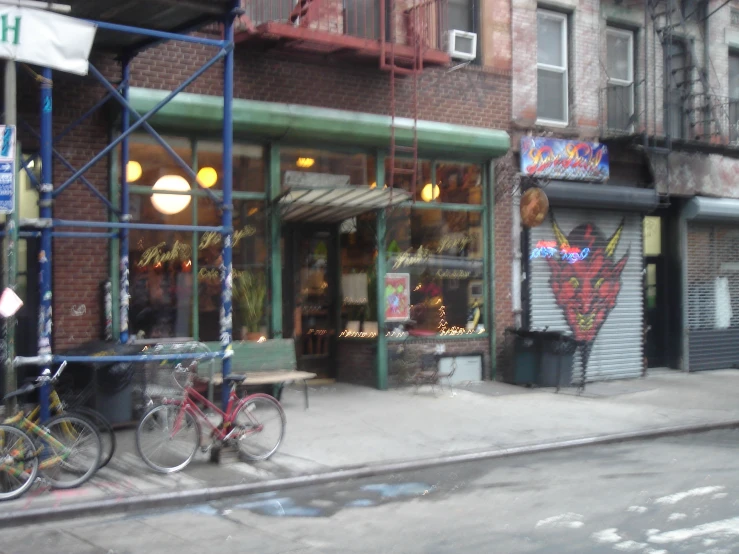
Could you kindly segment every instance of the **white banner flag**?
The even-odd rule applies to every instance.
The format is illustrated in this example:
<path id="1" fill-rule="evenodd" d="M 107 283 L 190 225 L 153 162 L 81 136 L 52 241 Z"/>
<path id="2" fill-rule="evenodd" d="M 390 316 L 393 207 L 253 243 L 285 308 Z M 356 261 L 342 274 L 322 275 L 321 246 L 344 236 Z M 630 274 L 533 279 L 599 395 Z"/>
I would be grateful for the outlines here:
<path id="1" fill-rule="evenodd" d="M 54 13 L 29 8 L 0 6 L 0 58 L 15 60 L 74 74 L 83 75 L 88 74 L 88 60 L 97 28 L 94 24 L 74 18 Z"/>

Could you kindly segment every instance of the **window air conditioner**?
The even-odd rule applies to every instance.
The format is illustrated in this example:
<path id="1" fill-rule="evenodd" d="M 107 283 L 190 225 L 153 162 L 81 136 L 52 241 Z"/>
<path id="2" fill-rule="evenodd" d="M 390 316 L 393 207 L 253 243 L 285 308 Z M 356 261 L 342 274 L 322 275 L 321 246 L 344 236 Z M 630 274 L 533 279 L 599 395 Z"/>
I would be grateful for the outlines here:
<path id="1" fill-rule="evenodd" d="M 475 33 L 458 30 L 449 30 L 447 36 L 447 53 L 454 59 L 470 61 L 476 59 L 477 45 L 477 34 Z"/>

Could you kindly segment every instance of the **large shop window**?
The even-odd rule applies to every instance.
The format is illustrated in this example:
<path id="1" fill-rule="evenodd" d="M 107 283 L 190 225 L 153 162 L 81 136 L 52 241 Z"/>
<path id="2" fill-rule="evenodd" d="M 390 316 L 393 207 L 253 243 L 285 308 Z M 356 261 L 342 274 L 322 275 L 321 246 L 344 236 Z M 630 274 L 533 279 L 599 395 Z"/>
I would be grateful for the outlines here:
<path id="1" fill-rule="evenodd" d="M 415 192 L 415 200 L 427 204 L 439 203 L 481 205 L 483 201 L 483 193 L 480 167 L 473 164 L 465 164 L 441 162 L 432 163 L 428 161 L 418 161 L 417 182 Z M 394 186 L 412 192 L 411 184 L 412 176 L 405 172 L 394 174 Z M 412 169 L 412 161 L 396 160 L 396 168 Z M 386 159 L 386 176 L 390 173 L 390 162 Z"/>
<path id="2" fill-rule="evenodd" d="M 292 185 L 321 186 L 327 186 L 333 183 L 340 185 L 369 185 L 373 187 L 377 186 L 375 179 L 374 158 L 363 154 L 349 154 L 307 149 L 282 148 L 280 156 L 281 164 L 281 183 L 288 188 Z"/>
<path id="3" fill-rule="evenodd" d="M 205 341 L 219 340 L 221 291 L 220 276 L 222 239 L 218 232 L 197 232 L 133 230 L 130 235 L 130 325 L 132 332 L 149 338 L 192 337 Z M 237 146 L 234 150 L 234 228 L 233 251 L 234 289 L 234 335 L 237 339 L 252 334 L 266 334 L 267 280 L 266 218 L 263 200 L 243 199 L 244 193 L 264 192 L 264 172 L 261 147 Z M 132 185 L 131 210 L 134 221 L 170 225 L 220 226 L 222 216 L 213 201 L 189 182 L 184 172 L 161 147 L 143 139 L 132 141 L 129 180 Z M 202 182 L 220 196 L 222 172 L 221 146 L 217 143 L 196 143 L 193 150 L 190 140 L 174 138 L 167 141 L 185 161 L 192 160 Z"/>
<path id="4" fill-rule="evenodd" d="M 482 212 L 433 209 L 404 209 L 393 212 L 388 219 L 388 288 L 409 285 L 408 295 L 394 294 L 402 304 L 409 303 L 412 326 L 414 330 L 434 334 L 484 333 L 486 323 L 482 320 L 483 290 L 483 233 Z"/>

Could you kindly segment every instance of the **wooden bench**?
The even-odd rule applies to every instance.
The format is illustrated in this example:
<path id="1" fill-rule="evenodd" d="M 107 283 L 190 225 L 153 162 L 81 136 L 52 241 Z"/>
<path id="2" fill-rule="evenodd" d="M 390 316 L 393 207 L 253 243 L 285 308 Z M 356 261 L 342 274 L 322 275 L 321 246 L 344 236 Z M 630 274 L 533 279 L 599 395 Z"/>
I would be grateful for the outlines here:
<path id="1" fill-rule="evenodd" d="M 308 409 L 308 380 L 316 377 L 316 374 L 297 370 L 297 364 L 294 340 L 290 339 L 271 339 L 263 342 L 243 341 L 232 343 L 231 373 L 245 375 L 243 386 L 274 385 L 273 394 L 279 401 L 285 384 L 296 381 L 303 381 L 304 387 L 305 408 Z M 211 381 L 208 388 L 223 385 L 222 372 L 213 373 L 211 378 L 208 364 L 201 364 L 198 368 L 198 378 Z M 209 342 L 205 343 L 211 351 L 216 351 L 222 348 L 219 342 Z"/>

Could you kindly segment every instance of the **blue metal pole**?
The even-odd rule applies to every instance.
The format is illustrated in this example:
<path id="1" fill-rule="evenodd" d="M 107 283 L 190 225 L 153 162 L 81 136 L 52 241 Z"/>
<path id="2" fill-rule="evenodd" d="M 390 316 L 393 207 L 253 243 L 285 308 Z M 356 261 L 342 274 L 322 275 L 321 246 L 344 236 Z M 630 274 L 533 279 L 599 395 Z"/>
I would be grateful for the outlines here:
<path id="1" fill-rule="evenodd" d="M 107 155 L 125 138 L 131 134 L 165 106 L 177 95 L 203 74 L 218 61 L 227 55 L 226 51 L 222 51 L 204 65 L 198 70 L 179 85 L 155 106 L 129 127 L 127 133 L 118 137 L 109 144 L 81 168 L 77 171 L 65 182 L 55 189 L 55 193 L 58 194 L 64 189 L 75 181 L 83 174 Z M 90 63 L 90 72 L 93 73 L 93 67 Z M 122 100 L 119 96 L 117 99 Z"/>
<path id="2" fill-rule="evenodd" d="M 231 359 L 225 354 L 231 348 L 232 338 L 232 250 L 233 217 L 232 194 L 233 175 L 232 168 L 233 134 L 233 123 L 232 118 L 234 58 L 233 52 L 234 36 L 233 20 L 235 15 L 234 11 L 238 6 L 239 2 L 235 0 L 232 4 L 232 10 L 226 17 L 224 23 L 224 38 L 227 44 L 225 48 L 227 52 L 224 61 L 223 96 L 224 100 L 223 111 L 223 158 L 222 165 L 223 169 L 222 240 L 222 265 L 221 269 L 222 283 L 222 300 L 220 338 L 224 353 L 222 368 L 223 379 L 222 394 L 223 410 L 227 408 L 230 390 L 225 380 L 231 369 Z"/>
<path id="3" fill-rule="evenodd" d="M 197 175 L 192 169 L 189 163 L 185 162 L 156 130 L 149 124 L 149 123 L 144 122 L 143 127 L 159 144 L 193 181 L 197 182 Z M 142 116 L 137 111 L 132 108 L 127 97 L 120 95 L 115 97 L 118 102 L 125 108 L 129 115 L 140 120 Z M 90 73 L 97 78 L 106 89 L 113 91 L 113 87 L 103 75 L 90 63 L 89 69 Z M 200 185 L 199 189 L 204 191 L 217 205 L 220 201 L 213 191 Z M 220 59 L 223 55 L 223 51 L 213 59 Z"/>
<path id="4" fill-rule="evenodd" d="M 52 71 L 48 68 L 42 68 L 42 74 L 43 80 L 41 86 L 41 129 L 40 150 L 42 167 L 39 203 L 41 218 L 52 219 L 52 194 L 53 190 L 52 177 L 52 86 Z M 38 327 L 38 354 L 42 356 L 51 354 L 52 300 L 52 228 L 48 226 L 41 230 L 41 247 L 39 255 L 40 275 L 39 283 L 40 289 L 40 309 Z M 42 422 L 49 419 L 49 387 L 46 385 L 40 388 L 40 417 Z M 51 368 L 41 367 L 42 371 Z"/>
<path id="5" fill-rule="evenodd" d="M 199 44 L 217 47 L 222 47 L 228 43 L 227 39 L 225 40 L 210 39 L 202 37 L 169 32 L 112 23 L 99 21 L 87 20 L 88 22 L 92 23 L 101 29 L 151 37 L 159 39 Z"/>
<path id="6" fill-rule="evenodd" d="M 127 56 L 123 59 L 122 72 L 122 79 L 124 83 L 122 95 L 127 104 L 123 106 L 121 121 L 121 131 L 125 138 L 121 142 L 120 168 L 119 170 L 121 186 L 121 197 L 120 204 L 122 221 L 128 221 L 130 217 L 129 212 L 129 192 L 127 176 L 127 165 L 129 161 L 129 142 L 126 134 L 130 126 L 128 104 L 129 97 L 130 61 Z M 124 344 L 129 341 L 129 258 L 129 230 L 123 227 L 120 231 L 120 244 L 119 248 L 120 260 L 120 342 Z"/>

